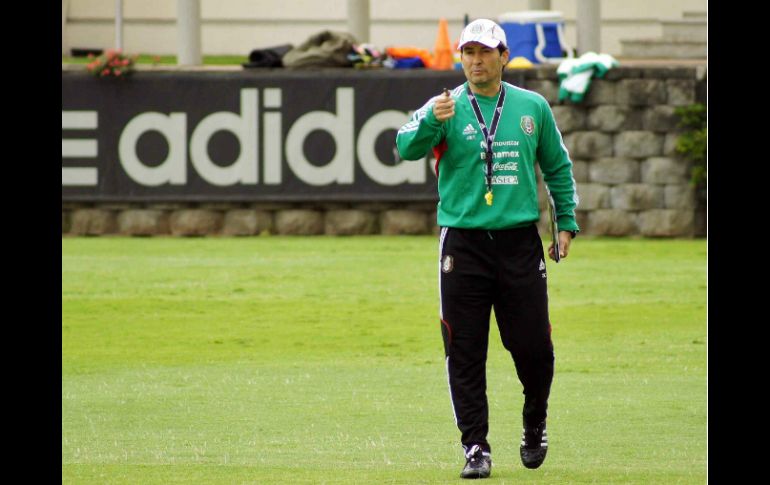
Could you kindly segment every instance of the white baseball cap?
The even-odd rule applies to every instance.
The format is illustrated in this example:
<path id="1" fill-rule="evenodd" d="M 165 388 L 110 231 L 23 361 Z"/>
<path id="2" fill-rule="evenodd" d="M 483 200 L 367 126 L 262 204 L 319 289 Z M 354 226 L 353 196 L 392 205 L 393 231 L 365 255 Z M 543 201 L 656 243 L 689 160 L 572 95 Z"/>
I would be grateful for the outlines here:
<path id="1" fill-rule="evenodd" d="M 464 45 L 471 42 L 477 42 L 491 48 L 497 48 L 500 44 L 507 48 L 507 40 L 505 32 L 498 24 L 491 20 L 485 19 L 477 19 L 466 26 L 461 33 L 458 45 L 458 50 L 462 50 Z"/>

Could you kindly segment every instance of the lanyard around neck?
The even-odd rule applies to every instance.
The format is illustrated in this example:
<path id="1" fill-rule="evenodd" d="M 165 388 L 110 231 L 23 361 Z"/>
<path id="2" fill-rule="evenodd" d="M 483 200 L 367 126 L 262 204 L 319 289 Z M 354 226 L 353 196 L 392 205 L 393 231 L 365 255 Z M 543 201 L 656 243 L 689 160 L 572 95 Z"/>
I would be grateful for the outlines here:
<path id="1" fill-rule="evenodd" d="M 487 204 L 490 205 L 492 200 L 491 194 L 492 190 L 493 156 L 493 144 L 499 122 L 503 108 L 506 90 L 501 83 L 499 96 L 495 108 L 491 125 L 488 130 L 483 117 L 480 107 L 476 98 L 470 89 L 469 85 L 466 85 L 466 93 L 484 137 L 484 152 L 482 156 L 486 163 L 486 169 L 485 174 L 487 189 Z"/>

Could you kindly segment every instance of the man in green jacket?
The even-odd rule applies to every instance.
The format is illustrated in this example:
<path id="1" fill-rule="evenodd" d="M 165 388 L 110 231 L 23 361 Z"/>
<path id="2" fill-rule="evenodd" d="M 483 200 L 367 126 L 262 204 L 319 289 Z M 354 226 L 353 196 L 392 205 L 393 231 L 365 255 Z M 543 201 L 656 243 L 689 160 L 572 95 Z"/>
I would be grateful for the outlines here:
<path id="1" fill-rule="evenodd" d="M 491 474 L 491 448 L 488 442 L 488 407 L 486 393 L 486 364 L 490 316 L 493 308 L 503 344 L 511 354 L 524 391 L 523 432 L 520 447 L 521 460 L 527 468 L 539 468 L 547 453 L 546 412 L 554 368 L 543 245 L 536 224 L 540 220 L 535 163 L 539 166 L 554 201 L 558 228 L 559 259 L 551 243 L 548 256 L 557 261 L 568 256 L 571 241 L 579 229 L 574 215 L 578 200 L 570 158 L 547 101 L 540 95 L 502 81 L 502 72 L 510 57 L 504 30 L 491 20 L 479 19 L 465 26 L 458 45 L 467 82 L 432 98 L 398 131 L 396 142 L 401 157 L 406 160 L 420 160 L 432 149 L 435 155 L 439 197 L 437 216 L 441 230 L 439 245 L 440 318 L 451 400 L 466 459 L 462 478 L 485 478 Z"/>

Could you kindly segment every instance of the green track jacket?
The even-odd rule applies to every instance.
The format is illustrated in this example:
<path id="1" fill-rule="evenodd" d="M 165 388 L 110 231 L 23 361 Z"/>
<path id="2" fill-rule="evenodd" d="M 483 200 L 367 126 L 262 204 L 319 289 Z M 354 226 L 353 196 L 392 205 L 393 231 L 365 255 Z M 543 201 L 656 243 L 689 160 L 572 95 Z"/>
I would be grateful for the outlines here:
<path id="1" fill-rule="evenodd" d="M 545 181 L 554 199 L 559 230 L 578 231 L 575 215 L 578 199 L 572 171 L 572 164 L 548 103 L 540 94 L 503 82 L 506 97 L 493 146 L 493 205 L 487 205 L 484 198 L 486 192 L 485 163 L 481 157 L 484 136 L 466 94 L 467 82 L 455 88 L 450 94 L 455 100 L 455 116 L 443 123 L 436 119 L 432 111 L 435 97 L 422 106 L 397 133 L 396 143 L 401 158 L 405 160 L 417 160 L 422 158 L 432 149 L 436 155 L 439 199 L 437 217 L 439 226 L 493 230 L 520 227 L 535 223 L 540 219 L 535 164 L 539 163 Z M 476 95 L 486 124 L 490 126 L 497 98 Z"/>

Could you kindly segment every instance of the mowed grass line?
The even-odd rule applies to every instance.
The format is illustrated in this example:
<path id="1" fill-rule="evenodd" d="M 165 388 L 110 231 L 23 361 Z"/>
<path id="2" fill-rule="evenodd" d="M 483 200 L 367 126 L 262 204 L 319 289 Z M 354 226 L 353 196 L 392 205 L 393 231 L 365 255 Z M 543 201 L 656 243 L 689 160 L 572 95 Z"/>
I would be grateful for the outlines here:
<path id="1" fill-rule="evenodd" d="M 62 238 L 62 482 L 69 483 L 440 483 L 457 482 L 462 458 L 448 394 L 438 319 L 437 240 L 433 237 L 371 237 L 345 238 Z M 594 239 L 579 237 L 564 263 L 548 265 L 556 370 L 549 412 L 550 452 L 540 470 L 525 470 L 518 459 L 522 396 L 512 363 L 492 324 L 488 368 L 488 387 L 494 483 L 705 483 L 706 474 L 706 241 Z"/>

